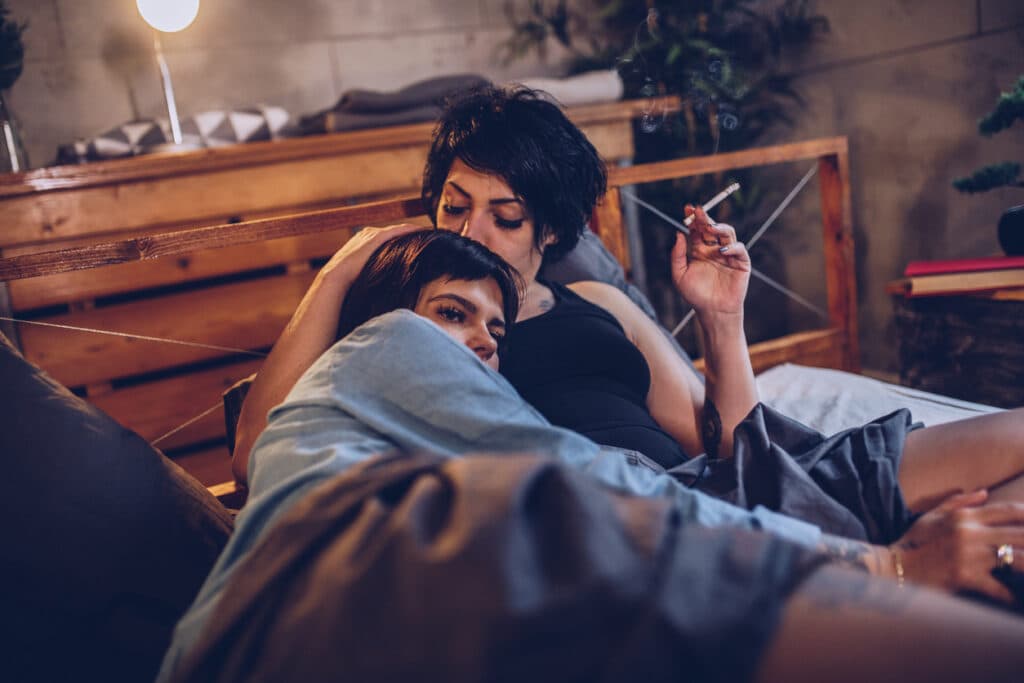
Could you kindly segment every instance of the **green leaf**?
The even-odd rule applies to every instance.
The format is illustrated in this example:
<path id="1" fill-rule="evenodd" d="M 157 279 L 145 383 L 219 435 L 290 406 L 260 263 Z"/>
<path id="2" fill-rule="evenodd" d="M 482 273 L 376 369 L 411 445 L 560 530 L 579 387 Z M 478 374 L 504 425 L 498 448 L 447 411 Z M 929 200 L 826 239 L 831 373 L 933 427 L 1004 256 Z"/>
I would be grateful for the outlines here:
<path id="1" fill-rule="evenodd" d="M 21 74 L 24 60 L 24 47 L 21 37 L 27 25 L 18 23 L 8 18 L 10 13 L 4 1 L 0 0 L 0 90 L 5 90 L 11 87 Z"/>

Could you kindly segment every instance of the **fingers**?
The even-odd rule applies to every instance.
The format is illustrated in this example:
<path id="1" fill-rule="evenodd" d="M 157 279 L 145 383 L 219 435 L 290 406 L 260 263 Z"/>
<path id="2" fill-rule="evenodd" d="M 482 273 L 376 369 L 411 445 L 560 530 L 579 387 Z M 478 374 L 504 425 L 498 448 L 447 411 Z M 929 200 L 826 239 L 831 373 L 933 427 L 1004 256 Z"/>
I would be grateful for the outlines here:
<path id="1" fill-rule="evenodd" d="M 964 586 L 964 589 L 974 591 L 1008 604 L 1014 604 L 1016 600 L 1009 588 L 989 574 L 985 574 L 978 577 L 976 581 L 971 582 L 973 585 Z"/>
<path id="2" fill-rule="evenodd" d="M 965 552 L 956 584 L 958 589 L 976 591 L 1000 600 L 1012 603 L 1015 599 L 1009 588 L 991 574 L 996 565 L 996 546 L 988 543 L 977 543 Z"/>
<path id="3" fill-rule="evenodd" d="M 935 509 L 949 511 L 962 508 L 979 506 L 988 498 L 988 492 L 985 488 L 970 492 L 954 494 L 940 503 Z"/>
<path id="4" fill-rule="evenodd" d="M 383 227 L 366 226 L 360 229 L 337 250 L 325 267 L 328 271 L 337 270 L 348 273 L 352 278 L 356 275 L 374 251 L 387 240 L 400 235 L 425 228 L 409 223 Z"/>
<path id="5" fill-rule="evenodd" d="M 734 228 L 730 225 L 722 223 L 717 223 L 710 226 L 711 229 L 717 237 L 718 241 L 721 246 L 727 246 L 737 241 L 736 232 Z"/>
<path id="6" fill-rule="evenodd" d="M 730 225 L 723 223 L 717 223 L 708 217 L 703 208 L 686 205 L 683 212 L 687 217 L 694 216 L 693 221 L 690 226 L 690 236 L 692 241 L 701 243 L 709 247 L 717 247 L 728 246 L 736 242 L 737 238 L 735 229 Z"/>
<path id="7" fill-rule="evenodd" d="M 1024 504 L 1007 502 L 1005 503 L 994 503 L 973 511 L 974 518 L 983 523 L 990 526 L 1017 525 L 1024 525 Z"/>
<path id="8" fill-rule="evenodd" d="M 672 250 L 670 259 L 672 272 L 677 272 L 681 269 L 684 270 L 688 264 L 688 241 L 684 233 L 678 232 L 676 236 L 676 240 Z"/>
<path id="9" fill-rule="evenodd" d="M 736 242 L 719 248 L 719 253 L 725 255 L 728 264 L 734 267 L 741 267 L 745 266 L 749 267 L 750 262 L 750 258 L 745 244 L 741 242 Z"/>

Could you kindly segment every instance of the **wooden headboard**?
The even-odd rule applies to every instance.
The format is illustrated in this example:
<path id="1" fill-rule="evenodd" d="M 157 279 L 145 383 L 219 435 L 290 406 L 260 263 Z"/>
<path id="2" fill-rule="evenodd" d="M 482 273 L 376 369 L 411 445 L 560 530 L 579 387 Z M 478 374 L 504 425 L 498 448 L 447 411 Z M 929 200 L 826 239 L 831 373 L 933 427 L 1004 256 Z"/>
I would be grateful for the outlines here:
<path id="1" fill-rule="evenodd" d="M 266 218 L 168 231 L 154 230 L 151 226 L 99 243 L 75 244 L 60 240 L 61 249 L 37 240 L 5 247 L 0 262 L 0 281 L 6 281 L 13 312 L 41 322 L 117 331 L 150 337 L 184 340 L 224 349 L 168 344 L 17 323 L 17 333 L 24 355 L 67 386 L 79 388 L 89 400 L 151 441 L 211 408 L 211 413 L 158 444 L 208 485 L 229 477 L 228 458 L 224 440 L 223 414 L 217 407 L 222 390 L 258 369 L 261 359 L 225 348 L 264 351 L 273 343 L 311 281 L 317 266 L 361 226 L 387 224 L 411 219 L 428 224 L 417 196 L 404 197 Z M 756 371 L 784 362 L 857 370 L 856 308 L 846 139 L 832 138 L 683 160 L 610 168 L 609 189 L 591 224 L 612 253 L 628 268 L 630 260 L 620 203 L 621 186 L 817 158 L 830 321 L 826 327 L 752 345 L 751 355 Z"/>

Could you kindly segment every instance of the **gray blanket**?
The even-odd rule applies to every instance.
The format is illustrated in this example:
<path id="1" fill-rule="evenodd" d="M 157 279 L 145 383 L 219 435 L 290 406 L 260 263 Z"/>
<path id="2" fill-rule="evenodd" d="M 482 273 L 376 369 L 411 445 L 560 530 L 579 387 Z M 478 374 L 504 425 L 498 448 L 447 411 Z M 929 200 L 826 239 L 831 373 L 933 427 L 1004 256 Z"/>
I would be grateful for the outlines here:
<path id="1" fill-rule="evenodd" d="M 396 455 L 375 458 L 322 485 L 287 513 L 243 562 L 198 642 L 173 676 L 178 681 L 380 680 L 511 681 L 736 681 L 750 679 L 788 595 L 823 560 L 809 551 L 766 534 L 680 524 L 679 510 L 666 498 L 630 497 L 601 487 L 590 478 L 544 457 L 472 455 L 461 459 Z"/>

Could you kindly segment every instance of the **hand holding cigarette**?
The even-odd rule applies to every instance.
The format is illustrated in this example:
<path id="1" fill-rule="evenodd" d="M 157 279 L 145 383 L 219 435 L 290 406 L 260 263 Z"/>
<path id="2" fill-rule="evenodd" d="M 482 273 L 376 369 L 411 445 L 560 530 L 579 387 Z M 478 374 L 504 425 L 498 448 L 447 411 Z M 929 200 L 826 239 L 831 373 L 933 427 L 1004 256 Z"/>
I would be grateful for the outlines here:
<path id="1" fill-rule="evenodd" d="M 713 325 L 726 320 L 732 323 L 742 319 L 743 308 L 751 267 L 749 256 L 744 245 L 737 240 L 735 228 L 724 223 L 714 223 L 707 215 L 703 207 L 688 206 L 683 211 L 688 214 L 686 222 L 692 226 L 684 234 L 678 235 L 671 257 L 672 278 L 678 292 L 695 310 L 703 325 Z M 703 205 L 709 208 L 719 203 L 739 186 L 734 184 Z"/>

